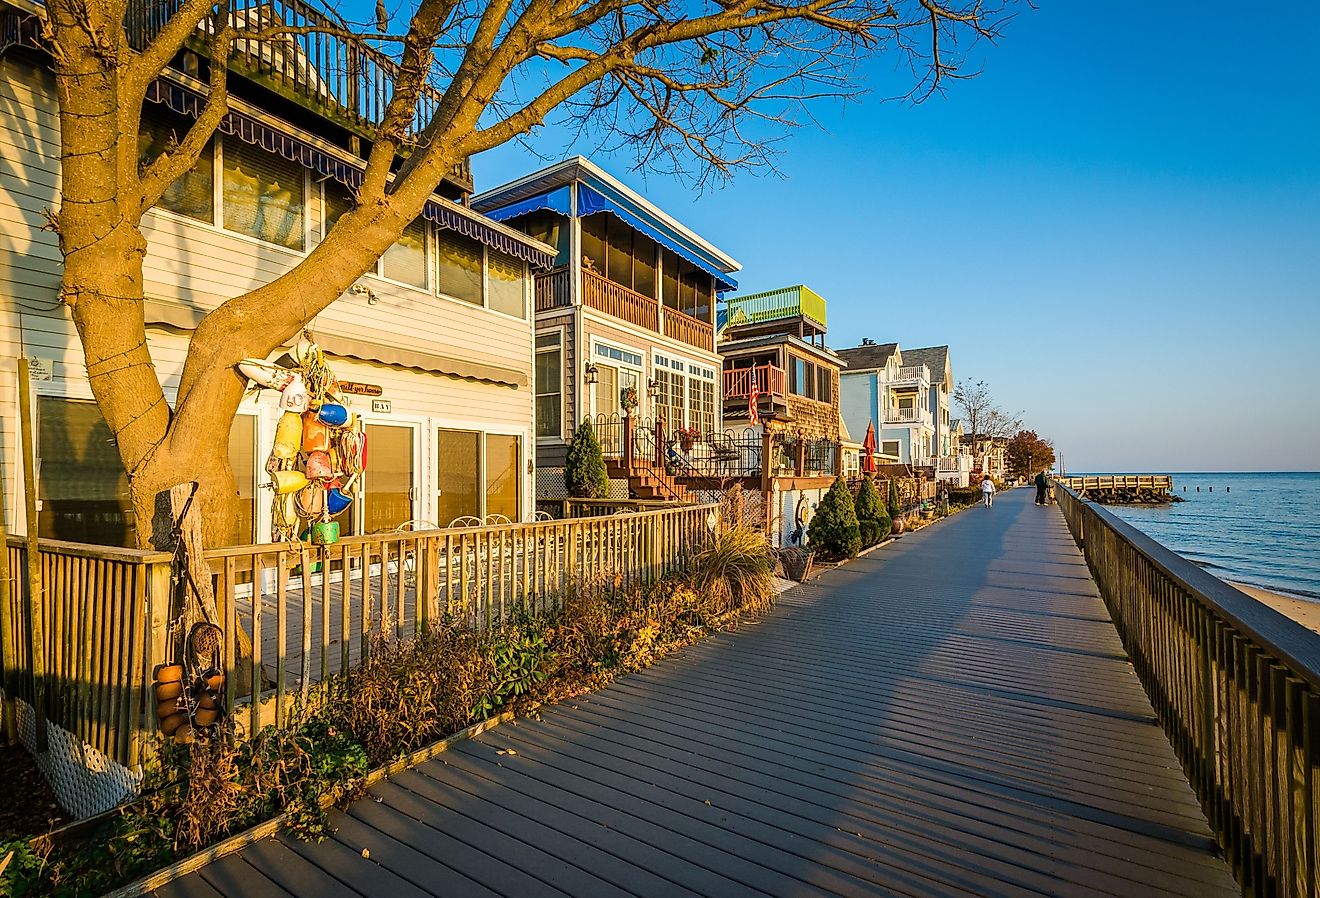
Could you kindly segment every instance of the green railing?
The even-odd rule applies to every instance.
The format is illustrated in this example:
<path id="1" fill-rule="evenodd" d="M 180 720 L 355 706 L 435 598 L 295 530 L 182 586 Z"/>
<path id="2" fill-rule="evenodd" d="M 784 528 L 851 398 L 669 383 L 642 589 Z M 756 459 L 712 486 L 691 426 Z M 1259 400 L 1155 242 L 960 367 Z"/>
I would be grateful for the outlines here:
<path id="1" fill-rule="evenodd" d="M 1216 578 L 1055 480 L 1058 504 L 1100 590 L 1124 646 L 1245 895 L 1317 898 L 1320 886 L 1320 636 Z"/>
<path id="2" fill-rule="evenodd" d="M 806 318 L 824 329 L 826 325 L 826 300 L 805 286 L 798 285 L 777 290 L 730 298 L 727 302 L 728 321 L 738 324 L 753 324 L 800 316 Z"/>

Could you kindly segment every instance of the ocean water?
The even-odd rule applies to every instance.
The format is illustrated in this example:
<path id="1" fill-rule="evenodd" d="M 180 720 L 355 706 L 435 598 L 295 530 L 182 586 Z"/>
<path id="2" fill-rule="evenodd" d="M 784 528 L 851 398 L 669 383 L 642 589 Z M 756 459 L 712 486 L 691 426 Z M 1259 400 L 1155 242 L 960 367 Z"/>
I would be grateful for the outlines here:
<path id="1" fill-rule="evenodd" d="M 1159 507 L 1110 506 L 1106 508 L 1169 548 L 1224 579 L 1291 594 L 1320 602 L 1320 473 L 1174 473 L 1174 493 L 1187 501 Z"/>

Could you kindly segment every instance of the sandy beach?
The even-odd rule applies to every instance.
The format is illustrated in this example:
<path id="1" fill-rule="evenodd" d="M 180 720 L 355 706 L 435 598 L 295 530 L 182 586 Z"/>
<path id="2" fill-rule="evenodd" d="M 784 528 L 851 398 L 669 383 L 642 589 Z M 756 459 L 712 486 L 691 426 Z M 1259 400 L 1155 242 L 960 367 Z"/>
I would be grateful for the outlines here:
<path id="1" fill-rule="evenodd" d="M 1316 633 L 1320 633 L 1320 603 L 1235 582 L 1230 581 L 1230 585 L 1250 596 L 1270 606 Z"/>

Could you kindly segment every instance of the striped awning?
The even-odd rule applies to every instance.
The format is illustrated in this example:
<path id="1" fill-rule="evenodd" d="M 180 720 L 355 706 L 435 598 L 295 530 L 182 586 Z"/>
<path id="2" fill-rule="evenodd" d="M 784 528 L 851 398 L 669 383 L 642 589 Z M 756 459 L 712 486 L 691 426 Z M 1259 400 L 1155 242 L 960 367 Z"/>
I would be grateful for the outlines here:
<path id="1" fill-rule="evenodd" d="M 312 140 L 289 133 L 231 104 L 231 108 L 217 130 L 301 165 L 322 176 L 331 178 L 352 189 L 357 189 L 363 181 L 363 165 L 343 157 Z M 549 269 L 555 266 L 555 253 L 545 251 L 537 242 L 500 227 L 485 217 L 453 202 L 437 197 L 427 202 L 422 215 L 440 227 L 454 231 L 542 269 Z M 165 106 L 178 114 L 196 118 L 204 105 L 205 94 L 163 77 L 157 79 L 147 91 L 146 100 Z"/>

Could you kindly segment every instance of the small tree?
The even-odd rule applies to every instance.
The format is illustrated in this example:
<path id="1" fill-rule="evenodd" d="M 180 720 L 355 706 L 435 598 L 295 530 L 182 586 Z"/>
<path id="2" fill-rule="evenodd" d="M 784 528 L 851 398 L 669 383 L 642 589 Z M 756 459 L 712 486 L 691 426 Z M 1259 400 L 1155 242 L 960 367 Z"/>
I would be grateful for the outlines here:
<path id="1" fill-rule="evenodd" d="M 608 476 L 600 445 L 588 416 L 575 431 L 568 450 L 565 471 L 565 481 L 569 496 L 575 498 L 606 498 L 608 493 Z"/>
<path id="2" fill-rule="evenodd" d="M 865 478 L 862 483 L 855 500 L 855 506 L 864 545 L 873 545 L 887 536 L 891 528 L 891 519 L 874 483 L 870 478 Z"/>
<path id="3" fill-rule="evenodd" d="M 888 511 L 891 521 L 901 515 L 902 511 L 901 501 L 898 486 L 895 478 L 889 478 L 888 503 Z"/>
<path id="4" fill-rule="evenodd" d="M 862 546 L 859 522 L 852 494 L 843 478 L 838 477 L 820 503 L 808 527 L 808 543 L 824 555 L 833 558 L 854 558 Z"/>
<path id="5" fill-rule="evenodd" d="M 1052 445 L 1037 435 L 1035 431 L 1021 430 L 1007 442 L 1005 453 L 1006 466 L 1010 474 L 1019 477 L 1028 477 L 1040 471 L 1047 471 L 1054 465 L 1055 455 Z"/>

